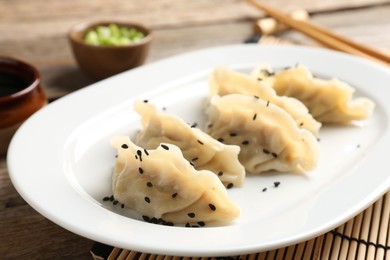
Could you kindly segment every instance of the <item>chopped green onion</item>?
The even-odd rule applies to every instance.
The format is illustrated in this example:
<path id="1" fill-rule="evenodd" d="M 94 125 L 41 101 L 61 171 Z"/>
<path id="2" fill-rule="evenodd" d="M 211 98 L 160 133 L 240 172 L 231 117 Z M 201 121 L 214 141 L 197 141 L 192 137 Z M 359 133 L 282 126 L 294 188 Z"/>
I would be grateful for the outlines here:
<path id="1" fill-rule="evenodd" d="M 84 38 L 84 42 L 88 44 L 94 45 L 107 46 L 120 46 L 129 45 L 134 43 L 140 40 L 146 36 L 143 33 L 134 28 L 130 28 L 122 26 L 119 26 L 115 24 L 110 24 L 107 26 L 98 26 L 87 32 Z"/>

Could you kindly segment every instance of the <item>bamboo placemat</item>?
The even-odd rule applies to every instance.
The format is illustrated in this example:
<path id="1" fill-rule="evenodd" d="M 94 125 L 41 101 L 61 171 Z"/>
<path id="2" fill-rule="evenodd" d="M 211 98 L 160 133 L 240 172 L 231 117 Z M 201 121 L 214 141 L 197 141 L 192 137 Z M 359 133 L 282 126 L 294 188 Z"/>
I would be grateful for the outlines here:
<path id="1" fill-rule="evenodd" d="M 92 257 L 97 260 L 131 260 L 135 259 L 144 260 L 176 260 L 231 259 L 246 259 L 250 260 L 255 259 L 273 260 L 312 259 L 356 259 L 360 260 L 369 259 L 385 259 L 390 260 L 390 191 L 382 197 L 368 208 L 349 221 L 335 229 L 313 239 L 300 243 L 279 249 L 251 254 L 225 257 L 187 257 L 160 255 L 149 254 L 145 253 L 122 249 L 105 245 L 100 243 L 96 243 L 91 250 Z M 259 41 L 259 44 L 293 44 L 289 41 L 271 36 L 262 36 Z"/>

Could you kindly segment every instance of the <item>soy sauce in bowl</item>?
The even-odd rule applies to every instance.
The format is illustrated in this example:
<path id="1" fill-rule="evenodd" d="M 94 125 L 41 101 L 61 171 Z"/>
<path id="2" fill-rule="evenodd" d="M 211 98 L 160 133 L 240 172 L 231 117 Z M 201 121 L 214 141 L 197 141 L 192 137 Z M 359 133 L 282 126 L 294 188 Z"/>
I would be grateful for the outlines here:
<path id="1" fill-rule="evenodd" d="M 7 96 L 9 96 L 18 92 L 21 91 L 27 87 L 28 87 L 28 80 L 14 74 L 2 71 L 0 71 L 0 97 Z"/>
<path id="2" fill-rule="evenodd" d="M 47 99 L 40 84 L 40 75 L 37 69 L 32 65 L 16 59 L 8 57 L 0 57 L 0 139 L 0 156 L 5 155 L 10 141 L 13 135 L 18 128 L 24 121 L 47 103 Z"/>

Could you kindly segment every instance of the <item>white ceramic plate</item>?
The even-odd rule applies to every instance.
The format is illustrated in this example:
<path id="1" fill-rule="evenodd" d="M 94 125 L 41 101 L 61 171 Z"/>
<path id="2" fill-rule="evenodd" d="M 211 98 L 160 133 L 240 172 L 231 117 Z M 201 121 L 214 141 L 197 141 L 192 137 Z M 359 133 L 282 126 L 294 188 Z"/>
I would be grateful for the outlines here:
<path id="1" fill-rule="evenodd" d="M 370 62 L 343 54 L 320 49 L 286 46 L 235 45 L 202 50 L 170 58 L 123 73 L 80 90 L 52 103 L 34 115 L 22 126 L 14 137 L 10 146 L 7 161 L 11 178 L 17 190 L 28 203 L 46 217 L 61 226 L 80 235 L 97 241 L 127 249 L 157 254 L 187 256 L 220 256 L 244 254 L 286 246 L 317 236 L 343 223 L 367 207 L 390 188 L 390 169 L 387 156 L 390 145 L 389 119 L 390 107 L 390 75 L 389 71 Z M 133 100 L 138 99 L 148 99 L 167 112 L 179 115 L 190 123 L 203 123 L 204 119 L 201 103 L 208 94 L 207 76 L 217 65 L 227 65 L 233 69 L 249 72 L 257 63 L 268 62 L 274 67 L 286 67 L 298 63 L 306 65 L 315 74 L 327 77 L 337 77 L 353 85 L 357 89 L 355 96 L 369 96 L 377 105 L 373 116 L 369 120 L 352 126 L 340 127 L 325 127 L 321 130 L 320 157 L 317 170 L 301 175 L 279 173 L 248 177 L 243 188 L 229 189 L 229 195 L 241 208 L 241 217 L 229 226 L 196 228 L 171 227 L 143 222 L 129 211 L 102 201 L 103 197 L 111 194 L 111 177 L 115 152 L 109 145 L 109 139 L 118 134 L 133 135 L 140 126 L 138 116 L 133 110 Z M 274 182 L 281 182 L 280 187 L 274 188 Z"/>

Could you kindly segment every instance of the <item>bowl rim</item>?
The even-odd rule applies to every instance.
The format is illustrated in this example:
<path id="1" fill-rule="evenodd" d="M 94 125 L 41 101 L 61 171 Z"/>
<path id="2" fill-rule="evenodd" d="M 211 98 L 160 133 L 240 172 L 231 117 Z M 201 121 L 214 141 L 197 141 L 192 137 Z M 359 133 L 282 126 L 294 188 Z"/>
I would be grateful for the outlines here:
<path id="1" fill-rule="evenodd" d="M 0 96 L 0 104 L 1 104 L 14 100 L 19 99 L 26 95 L 32 91 L 40 85 L 41 77 L 40 73 L 37 68 L 29 63 L 26 62 L 19 59 L 8 56 L 0 56 L 0 66 L 6 66 L 10 68 L 18 68 L 18 67 L 31 72 L 33 76 L 31 81 L 29 81 L 29 84 L 21 90 L 11 94 L 10 95 Z M 0 69 L 0 71 L 4 71 L 2 70 Z"/>
<path id="2" fill-rule="evenodd" d="M 92 48 L 101 49 L 116 49 L 133 47 L 148 44 L 153 38 L 153 33 L 151 29 L 140 23 L 130 21 L 120 20 L 113 20 L 106 19 L 102 20 L 96 20 L 80 22 L 71 26 L 68 32 L 68 37 L 71 42 L 75 43 Z M 125 45 L 116 46 L 108 45 L 96 45 L 88 44 L 83 41 L 82 37 L 77 37 L 77 33 L 82 33 L 82 35 L 85 35 L 85 32 L 94 27 L 101 25 L 108 25 L 110 24 L 116 24 L 120 26 L 129 27 L 133 27 L 140 30 L 145 33 L 145 37 L 134 43 L 129 44 Z"/>

